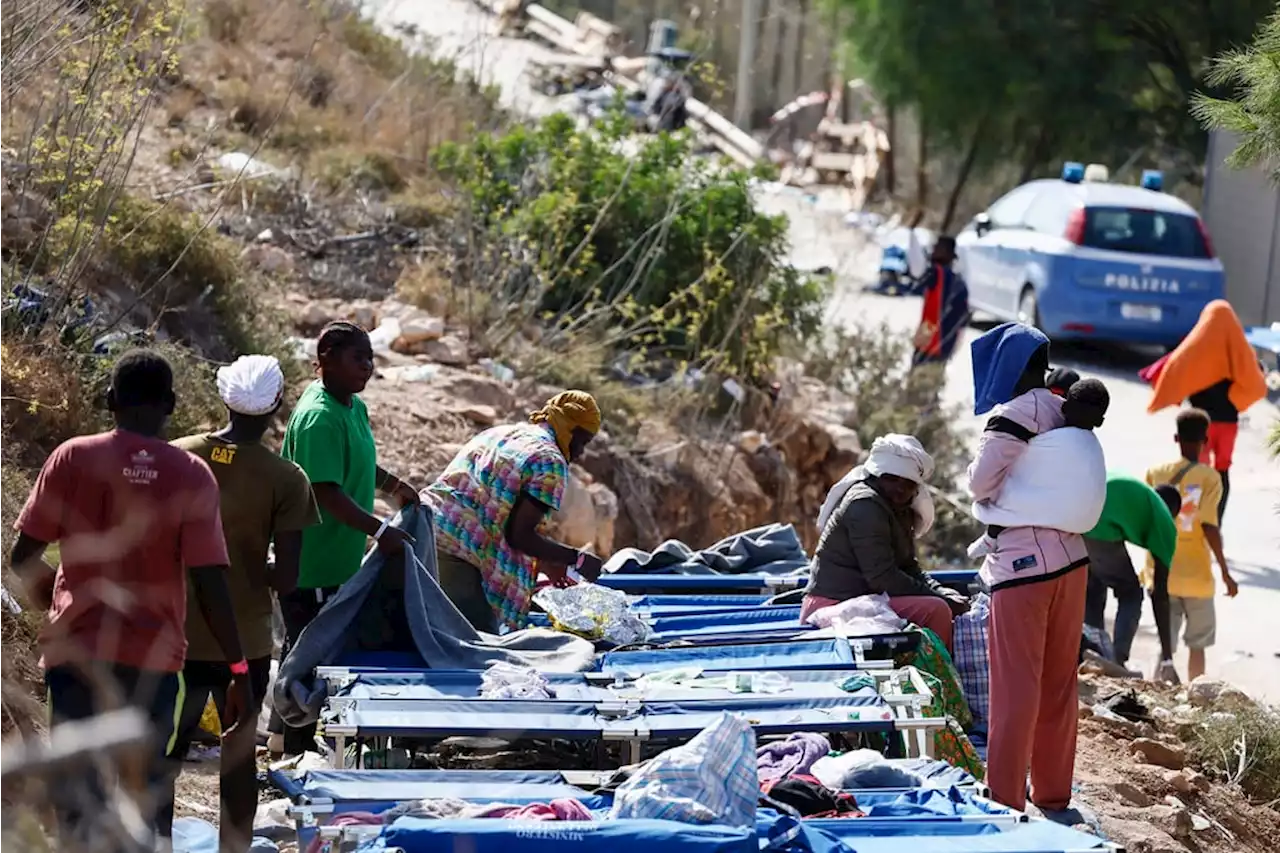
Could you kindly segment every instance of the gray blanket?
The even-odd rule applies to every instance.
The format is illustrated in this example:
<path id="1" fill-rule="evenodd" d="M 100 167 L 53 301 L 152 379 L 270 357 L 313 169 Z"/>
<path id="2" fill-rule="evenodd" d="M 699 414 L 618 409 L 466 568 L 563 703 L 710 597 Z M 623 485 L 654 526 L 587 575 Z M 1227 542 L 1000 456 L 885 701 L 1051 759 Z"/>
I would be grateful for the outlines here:
<path id="1" fill-rule="evenodd" d="M 603 567 L 606 573 L 710 575 L 753 573 L 787 575 L 808 572 L 809 560 L 793 526 L 789 524 L 771 524 L 736 534 L 698 552 L 679 540 L 667 540 L 650 553 L 634 548 L 625 548 L 615 553 Z"/>
<path id="2" fill-rule="evenodd" d="M 495 660 L 552 672 L 586 671 L 593 665 L 594 647 L 588 640 L 545 629 L 527 629 L 500 636 L 478 633 L 439 587 L 434 534 L 429 509 L 414 506 L 400 512 L 392 523 L 414 538 L 414 547 L 405 549 L 403 561 L 387 559 L 376 548 L 367 555 L 358 573 L 343 585 L 304 631 L 281 663 L 273 694 L 276 709 L 290 726 L 300 726 L 316 721 L 326 699 L 326 687 L 315 675 L 315 667 L 341 663 L 344 656 L 359 652 L 394 651 L 419 656 L 424 667 L 438 669 L 482 669 Z"/>

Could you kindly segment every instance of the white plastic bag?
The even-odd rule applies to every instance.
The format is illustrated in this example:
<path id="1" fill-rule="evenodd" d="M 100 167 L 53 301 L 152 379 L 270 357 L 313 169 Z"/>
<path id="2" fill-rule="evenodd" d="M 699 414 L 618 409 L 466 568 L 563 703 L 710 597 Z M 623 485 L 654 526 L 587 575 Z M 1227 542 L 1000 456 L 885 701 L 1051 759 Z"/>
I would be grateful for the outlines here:
<path id="1" fill-rule="evenodd" d="M 172 853 L 219 853 L 219 841 L 218 830 L 208 822 L 196 817 L 183 817 L 174 819 L 172 829 Z"/>

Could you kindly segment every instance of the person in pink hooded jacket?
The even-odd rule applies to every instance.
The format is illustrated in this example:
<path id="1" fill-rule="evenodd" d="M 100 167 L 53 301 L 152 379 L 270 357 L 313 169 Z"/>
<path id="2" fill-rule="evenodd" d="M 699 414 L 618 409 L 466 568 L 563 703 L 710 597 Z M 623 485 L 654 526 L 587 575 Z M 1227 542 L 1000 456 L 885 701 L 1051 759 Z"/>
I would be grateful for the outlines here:
<path id="1" fill-rule="evenodd" d="M 1077 659 L 1084 617 L 1088 556 L 1082 535 L 1041 527 L 988 528 L 989 545 L 979 575 L 992 594 L 989 626 L 990 696 L 988 776 L 993 799 L 1019 810 L 1026 806 L 1027 771 L 1030 766 L 1032 803 L 1049 814 L 1070 807 L 1077 725 Z M 1005 323 L 972 342 L 976 415 L 991 413 L 968 473 L 969 487 L 975 501 L 995 501 L 1007 476 L 1034 436 L 1064 425 L 1063 401 L 1044 386 L 1049 364 L 1049 341 L 1040 331 L 1022 324 Z"/>

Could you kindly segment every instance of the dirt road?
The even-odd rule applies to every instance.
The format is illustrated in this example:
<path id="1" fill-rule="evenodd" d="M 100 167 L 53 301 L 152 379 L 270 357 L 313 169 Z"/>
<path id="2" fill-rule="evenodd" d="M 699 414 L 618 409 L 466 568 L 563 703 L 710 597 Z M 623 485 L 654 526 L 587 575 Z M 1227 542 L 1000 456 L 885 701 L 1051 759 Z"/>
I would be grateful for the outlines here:
<path id="1" fill-rule="evenodd" d="M 1223 529 L 1226 553 L 1241 592 L 1234 600 L 1219 594 L 1217 644 L 1209 651 L 1208 672 L 1231 681 L 1257 697 L 1280 703 L 1280 634 L 1270 622 L 1280 610 L 1280 462 L 1269 459 L 1264 445 L 1268 428 L 1280 414 L 1275 406 L 1263 401 L 1243 415 L 1232 473 L 1232 491 Z M 883 297 L 860 292 L 863 285 L 873 280 L 880 251 L 843 224 L 836 199 L 827 194 L 815 200 L 793 191 L 763 195 L 761 203 L 772 212 L 786 212 L 792 220 L 792 261 L 803 268 L 828 267 L 836 271 L 839 286 L 831 307 L 831 320 L 844 324 L 884 322 L 907 335 L 919 321 L 920 299 Z M 1178 457 L 1173 440 L 1175 409 L 1147 415 L 1150 390 L 1135 374 L 1159 354 L 1120 347 L 1060 346 L 1053 349 L 1053 363 L 1105 381 L 1111 394 L 1111 409 L 1099 436 L 1111 468 L 1140 476 L 1151 466 Z M 983 419 L 972 416 L 972 372 L 967 344 L 982 331 L 970 328 L 948 369 L 947 400 L 966 406 L 971 434 L 975 437 Z M 1159 651 L 1153 620 L 1146 612 L 1132 661 L 1149 671 Z M 1178 654 L 1179 669 L 1184 671 L 1184 654 Z"/>

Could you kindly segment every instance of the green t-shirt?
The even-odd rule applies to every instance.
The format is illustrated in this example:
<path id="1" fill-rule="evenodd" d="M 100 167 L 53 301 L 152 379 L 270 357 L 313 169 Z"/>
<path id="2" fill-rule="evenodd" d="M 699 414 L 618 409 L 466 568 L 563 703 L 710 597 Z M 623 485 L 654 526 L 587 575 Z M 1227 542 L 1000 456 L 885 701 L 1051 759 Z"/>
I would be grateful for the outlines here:
<path id="1" fill-rule="evenodd" d="M 286 430 L 281 456 L 298 464 L 313 484 L 336 483 L 363 511 L 372 512 L 376 485 L 376 450 L 366 407 L 359 397 L 353 396 L 350 406 L 343 405 L 326 391 L 319 380 L 305 390 L 293 411 Z M 298 587 L 310 589 L 341 585 L 359 570 L 368 539 L 363 532 L 340 523 L 322 508 L 320 525 L 304 530 L 299 572 Z"/>
<path id="2" fill-rule="evenodd" d="M 266 567 L 269 544 L 277 534 L 304 530 L 318 523 L 319 517 L 308 479 L 296 464 L 284 460 L 260 443 L 233 444 L 206 433 L 175 440 L 172 444 L 194 454 L 208 464 L 219 484 L 222 527 L 229 557 L 228 584 L 244 656 L 250 660 L 270 657 L 273 649 L 272 626 L 272 599 Z M 188 639 L 187 660 L 222 661 L 226 659 L 199 609 L 193 584 L 188 583 L 186 634 Z"/>
<path id="3" fill-rule="evenodd" d="M 1177 529 L 1173 518 L 1164 502 L 1154 489 L 1142 480 L 1111 471 L 1108 475 L 1104 508 L 1097 525 L 1084 537 L 1098 540 L 1129 542 L 1146 550 L 1167 566 L 1172 562 L 1177 542 Z"/>

